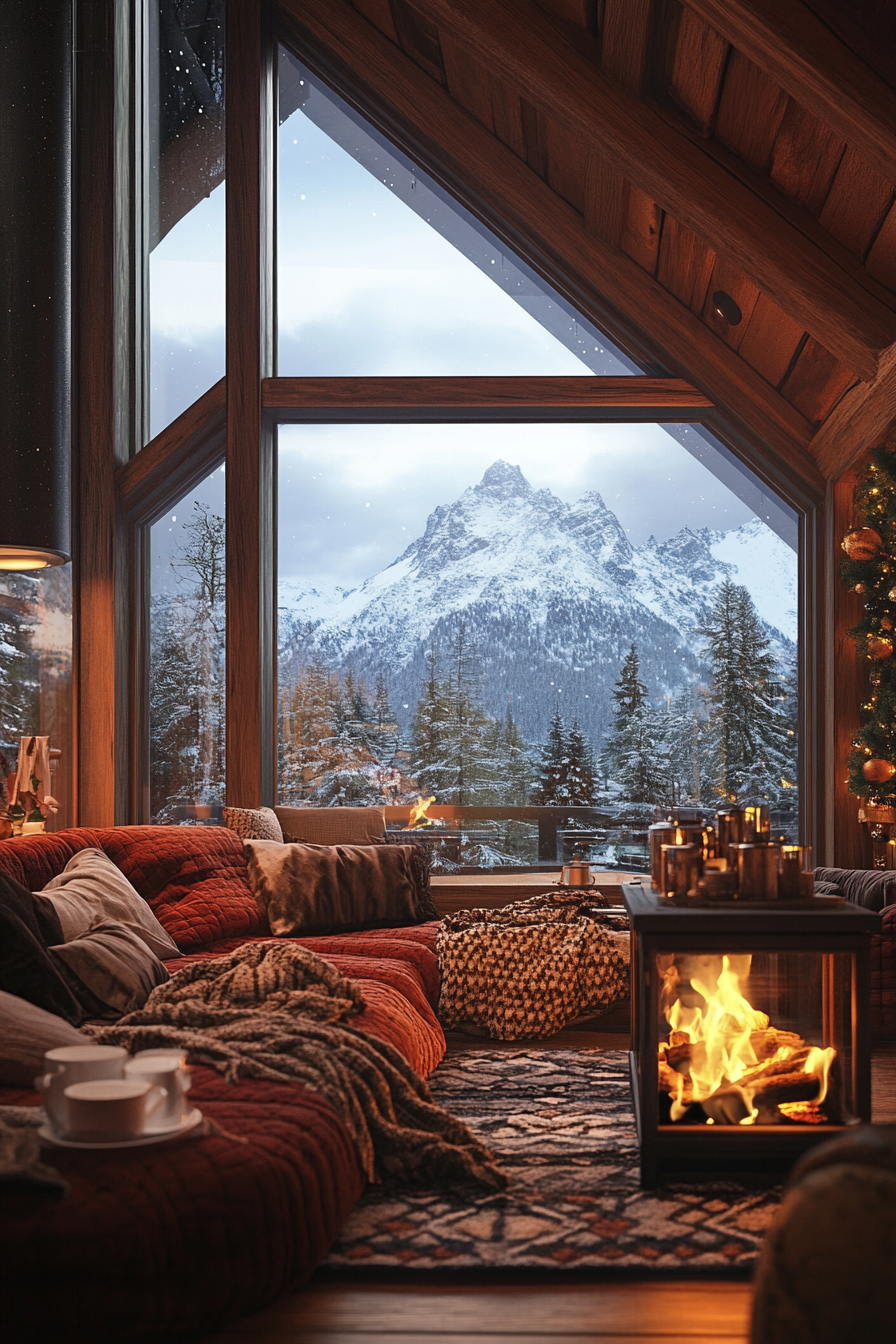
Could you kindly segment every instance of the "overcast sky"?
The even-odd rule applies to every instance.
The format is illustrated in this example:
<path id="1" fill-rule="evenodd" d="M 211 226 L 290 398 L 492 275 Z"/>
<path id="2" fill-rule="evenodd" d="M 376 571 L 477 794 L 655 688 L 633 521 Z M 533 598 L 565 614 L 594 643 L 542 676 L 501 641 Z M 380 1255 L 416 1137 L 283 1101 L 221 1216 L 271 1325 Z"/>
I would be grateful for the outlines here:
<path id="1" fill-rule="evenodd" d="M 580 374 L 589 372 L 579 359 L 299 111 L 280 130 L 278 257 L 280 374 Z M 598 490 L 637 545 L 652 534 L 663 540 L 684 527 L 734 528 L 755 515 L 663 430 L 655 425 L 411 426 L 291 426 L 280 429 L 280 575 L 305 578 L 316 586 L 354 586 L 393 560 L 422 529 L 434 506 L 451 503 L 499 457 L 518 465 L 535 489 L 545 487 L 571 503 L 587 490 Z M 173 229 L 151 256 L 153 432 L 158 432 L 223 374 L 224 353 L 224 187 L 220 187 Z M 192 504 L 188 499 L 153 528 L 154 585 L 169 586 L 164 576 Z M 219 471 L 195 493 L 214 511 L 223 513 L 223 475 Z"/>

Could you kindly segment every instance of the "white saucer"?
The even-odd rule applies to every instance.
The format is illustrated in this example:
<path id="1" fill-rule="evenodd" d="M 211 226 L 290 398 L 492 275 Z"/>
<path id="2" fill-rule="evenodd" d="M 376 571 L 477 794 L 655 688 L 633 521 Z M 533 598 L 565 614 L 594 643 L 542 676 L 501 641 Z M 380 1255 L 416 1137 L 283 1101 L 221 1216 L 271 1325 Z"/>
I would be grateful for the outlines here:
<path id="1" fill-rule="evenodd" d="M 195 1109 L 176 1126 L 157 1130 L 147 1129 L 139 1136 L 123 1140 L 111 1141 L 80 1141 L 67 1138 L 57 1132 L 48 1124 L 42 1125 L 37 1131 L 39 1136 L 45 1143 L 64 1148 L 94 1150 L 121 1149 L 162 1143 L 188 1132 L 197 1126 L 203 1119 L 200 1109 Z"/>

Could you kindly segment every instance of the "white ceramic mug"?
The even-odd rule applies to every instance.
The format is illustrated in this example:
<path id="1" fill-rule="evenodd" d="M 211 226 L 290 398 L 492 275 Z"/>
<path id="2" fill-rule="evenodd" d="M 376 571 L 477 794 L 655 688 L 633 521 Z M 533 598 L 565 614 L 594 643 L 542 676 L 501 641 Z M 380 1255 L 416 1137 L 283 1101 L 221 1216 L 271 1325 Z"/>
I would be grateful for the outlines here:
<path id="1" fill-rule="evenodd" d="M 64 1089 L 65 1130 L 68 1137 L 81 1141 L 106 1142 L 122 1141 L 139 1136 L 145 1131 L 147 1119 L 163 1105 L 167 1097 L 165 1089 L 137 1079 L 101 1079 L 72 1084 Z"/>
<path id="2" fill-rule="evenodd" d="M 35 1080 L 35 1088 L 39 1092 L 49 1119 L 54 1128 L 61 1130 L 65 1127 L 64 1096 L 65 1088 L 74 1084 L 93 1080 L 120 1078 L 129 1053 L 122 1047 L 95 1045 L 58 1047 L 49 1051 L 44 1056 L 45 1073 Z"/>
<path id="3" fill-rule="evenodd" d="M 174 1128 L 183 1121 L 190 1112 L 185 1097 L 192 1083 L 191 1075 L 184 1067 L 185 1058 L 182 1052 L 144 1051 L 125 1064 L 124 1075 L 128 1079 L 142 1081 L 164 1088 L 167 1094 L 167 1101 L 154 1115 L 150 1129 Z"/>

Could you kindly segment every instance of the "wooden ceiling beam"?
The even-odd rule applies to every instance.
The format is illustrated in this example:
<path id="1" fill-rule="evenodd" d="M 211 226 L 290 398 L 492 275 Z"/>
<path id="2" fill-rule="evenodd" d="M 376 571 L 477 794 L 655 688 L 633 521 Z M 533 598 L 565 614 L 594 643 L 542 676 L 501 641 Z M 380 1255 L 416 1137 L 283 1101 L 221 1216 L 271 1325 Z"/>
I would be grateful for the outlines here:
<path id="1" fill-rule="evenodd" d="M 896 181 L 896 91 L 858 58 L 802 0 L 683 0 L 690 7 L 757 66 L 773 78 L 791 96 L 872 164 L 888 181 Z"/>
<path id="2" fill-rule="evenodd" d="M 883 442 L 896 427 L 896 344 L 885 355 L 877 378 L 872 383 L 860 383 L 847 392 L 814 436 L 809 446 L 811 453 L 826 477 L 833 479 L 847 471 L 865 451 Z"/>
<path id="3" fill-rule="evenodd" d="M 811 433 L 808 422 L 733 350 L 636 263 L 589 231 L 582 216 L 344 0 L 280 0 L 279 11 L 285 34 L 291 29 L 297 52 L 391 140 L 420 161 L 427 171 L 553 285 L 574 307 L 625 346 L 649 350 L 670 370 L 694 383 L 720 410 L 706 416 L 719 433 L 737 437 L 757 452 L 750 463 L 786 495 L 788 479 L 813 498 L 824 492 L 824 479 L 806 450 Z"/>
<path id="4" fill-rule="evenodd" d="M 531 0 L 419 0 L 424 12 L 480 61 L 590 148 L 730 262 L 862 378 L 874 378 L 882 351 L 896 340 L 896 299 L 812 218 L 777 191 L 758 193 L 734 159 L 724 165 L 709 149 L 648 103 L 625 92 L 559 30 Z"/>

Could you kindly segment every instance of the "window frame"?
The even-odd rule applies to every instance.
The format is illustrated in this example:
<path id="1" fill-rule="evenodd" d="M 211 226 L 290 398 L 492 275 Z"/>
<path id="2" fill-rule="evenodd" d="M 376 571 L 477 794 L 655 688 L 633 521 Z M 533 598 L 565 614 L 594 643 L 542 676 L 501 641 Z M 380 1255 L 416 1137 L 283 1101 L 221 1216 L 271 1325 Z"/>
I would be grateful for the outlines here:
<path id="1" fill-rule="evenodd" d="M 147 528 L 193 485 L 226 461 L 227 561 L 227 801 L 236 806 L 271 804 L 276 786 L 275 426 L 286 422 L 552 420 L 685 421 L 704 425 L 799 516 L 800 830 L 820 859 L 833 822 L 832 726 L 824 711 L 824 689 L 833 682 L 829 618 L 835 580 L 828 557 L 835 510 L 811 461 L 786 456 L 746 423 L 681 379 L 657 378 L 273 378 L 276 46 L 281 41 L 401 150 L 418 163 L 642 367 L 657 367 L 647 342 L 633 322 L 575 283 L 577 277 L 505 219 L 474 187 L 464 183 L 416 128 L 347 67 L 337 48 L 297 22 L 298 0 L 242 0 L 227 7 L 227 285 L 226 376 L 145 447 L 139 448 L 131 387 L 141 359 L 134 228 L 124 228 L 120 196 L 126 192 L 133 222 L 138 196 L 140 138 L 121 129 L 141 103 L 132 39 L 144 0 L 134 0 L 126 23 L 111 0 L 81 0 L 82 26 L 116 13 L 113 37 L 95 60 L 107 85 L 82 97 L 79 146 L 82 168 L 98 165 L 99 182 L 82 171 L 81 212 L 102 209 L 100 236 L 112 242 L 107 256 L 81 232 L 78 269 L 84 294 L 92 277 L 111 281 L 112 328 L 131 332 L 131 363 L 124 370 L 94 314 L 82 315 L 79 432 L 82 462 L 93 463 L 108 486 L 97 509 L 97 474 L 82 485 L 79 538 L 79 700 L 81 824 L 133 823 L 147 820 L 148 726 L 146 719 Z M 95 770 L 112 755 L 114 787 L 97 785 Z M 111 754 L 90 745 L 100 723 L 114 741 Z M 105 655 L 101 668 L 87 663 L 94 645 Z M 87 418 L 104 397 L 100 426 Z M 97 367 L 97 352 L 106 345 L 106 367 Z M 126 58 L 129 95 L 124 96 L 122 66 Z"/>

